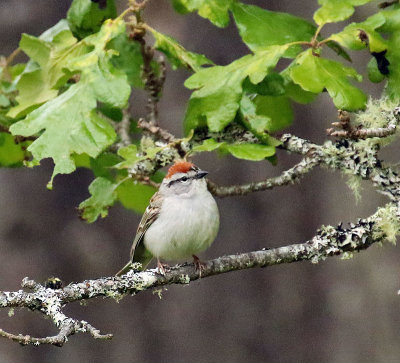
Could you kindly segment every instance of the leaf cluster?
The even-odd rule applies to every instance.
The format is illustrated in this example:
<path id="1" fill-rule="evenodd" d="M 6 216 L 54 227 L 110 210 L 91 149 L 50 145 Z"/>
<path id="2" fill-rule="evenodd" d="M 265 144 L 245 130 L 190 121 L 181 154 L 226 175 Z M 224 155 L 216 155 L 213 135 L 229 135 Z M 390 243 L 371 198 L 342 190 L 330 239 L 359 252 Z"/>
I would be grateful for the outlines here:
<path id="1" fill-rule="evenodd" d="M 280 144 L 272 135 L 290 126 L 294 119 L 293 104 L 309 104 L 326 92 L 338 109 L 357 111 L 366 108 L 367 96 L 357 85 L 363 78 L 350 62 L 352 51 L 363 51 L 370 59 L 366 69 L 371 82 L 387 81 L 385 93 L 394 102 L 400 97 L 400 51 L 397 45 L 400 38 L 400 5 L 396 3 L 384 9 L 379 9 L 363 21 L 347 25 L 338 33 L 323 36 L 324 26 L 330 23 L 342 22 L 352 16 L 356 8 L 368 4 L 370 0 L 320 0 L 312 21 L 286 13 L 275 12 L 235 0 L 172 0 L 172 4 L 179 13 L 195 12 L 218 27 L 225 28 L 232 19 L 242 40 L 249 50 L 248 54 L 226 65 L 217 65 L 205 56 L 189 51 L 174 38 L 155 29 L 144 21 L 141 7 L 132 0 L 128 9 L 118 17 L 114 0 L 99 2 L 88 0 L 74 0 L 65 18 L 38 37 L 23 34 L 18 48 L 29 57 L 28 63 L 12 65 L 10 59 L 0 58 L 0 166 L 37 166 L 45 157 L 54 160 L 54 170 L 48 186 L 51 190 L 55 175 L 73 173 L 78 166 L 92 170 L 95 178 L 89 188 L 90 198 L 80 204 L 81 216 L 91 222 L 107 215 L 108 208 L 118 201 L 128 208 L 139 212 L 143 211 L 155 189 L 150 185 L 142 183 L 139 175 L 130 175 L 138 163 L 156 159 L 165 149 L 165 145 L 142 135 L 134 119 L 128 119 L 126 133 L 137 138 L 127 145 L 119 133 L 133 89 L 151 90 L 154 103 L 161 92 L 161 83 L 151 84 L 157 77 L 162 78 L 162 64 L 153 57 L 155 51 L 162 52 L 173 69 L 182 68 L 192 73 L 183 84 L 192 91 L 182 125 L 187 135 L 200 129 L 223 134 L 228 126 L 235 124 L 254 135 L 257 142 L 222 142 L 209 137 L 193 147 L 192 153 L 216 151 L 242 159 L 257 161 L 266 159 L 275 162 L 275 148 Z M 152 34 L 153 47 L 146 46 L 145 33 Z M 157 174 L 152 181 L 159 181 L 162 175 Z M 340 57 L 332 57 L 331 49 Z"/>

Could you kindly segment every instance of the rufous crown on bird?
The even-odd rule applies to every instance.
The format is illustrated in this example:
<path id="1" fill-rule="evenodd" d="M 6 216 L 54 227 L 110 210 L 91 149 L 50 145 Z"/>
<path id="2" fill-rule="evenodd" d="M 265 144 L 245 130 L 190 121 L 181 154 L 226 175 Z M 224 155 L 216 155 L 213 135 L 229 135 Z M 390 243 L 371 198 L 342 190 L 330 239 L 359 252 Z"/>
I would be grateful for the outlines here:
<path id="1" fill-rule="evenodd" d="M 177 161 L 175 164 L 170 167 L 166 176 L 167 179 L 171 178 L 174 174 L 179 173 L 186 173 L 191 170 L 195 170 L 197 169 L 193 163 L 185 161 Z"/>

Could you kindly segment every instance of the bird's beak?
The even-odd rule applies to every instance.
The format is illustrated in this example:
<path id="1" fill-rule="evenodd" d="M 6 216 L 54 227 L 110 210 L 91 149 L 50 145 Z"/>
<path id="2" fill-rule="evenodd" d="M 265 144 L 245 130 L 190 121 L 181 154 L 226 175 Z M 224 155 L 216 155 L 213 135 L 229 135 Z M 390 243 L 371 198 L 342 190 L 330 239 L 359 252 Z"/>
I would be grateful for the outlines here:
<path id="1" fill-rule="evenodd" d="M 198 171 L 197 172 L 195 178 L 198 179 L 204 178 L 208 173 L 207 171 L 200 170 Z"/>

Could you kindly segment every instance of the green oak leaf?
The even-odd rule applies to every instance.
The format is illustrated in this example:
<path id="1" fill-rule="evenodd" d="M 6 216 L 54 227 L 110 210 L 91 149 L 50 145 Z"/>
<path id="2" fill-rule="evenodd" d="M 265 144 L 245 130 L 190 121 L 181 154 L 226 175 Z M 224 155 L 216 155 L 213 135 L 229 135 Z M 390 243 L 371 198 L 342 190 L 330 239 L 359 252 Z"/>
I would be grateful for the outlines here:
<path id="1" fill-rule="evenodd" d="M 240 103 L 240 114 L 243 119 L 248 122 L 252 130 L 258 133 L 271 132 L 276 132 L 290 126 L 293 120 L 293 112 L 290 101 L 287 96 L 264 96 L 258 95 L 251 98 L 247 96 L 243 96 Z"/>
<path id="2" fill-rule="evenodd" d="M 68 60 L 83 53 L 85 48 L 84 44 L 77 44 L 77 39 L 73 37 L 71 31 L 65 28 L 65 22 L 60 22 L 55 26 L 38 38 L 27 34 L 23 34 L 19 46 L 29 56 L 31 60 L 21 75 L 16 79 L 16 87 L 19 93 L 16 99 L 18 105 L 10 109 L 8 116 L 13 118 L 17 118 L 25 115 L 45 102 L 54 98 L 58 95 L 58 90 L 68 79 L 73 74 L 65 69 L 65 65 Z"/>
<path id="3" fill-rule="evenodd" d="M 400 31 L 400 4 L 395 4 L 388 8 L 380 11 L 379 13 L 384 16 L 385 20 L 385 22 L 378 29 L 380 32 L 389 33 Z"/>
<path id="4" fill-rule="evenodd" d="M 74 155 L 74 159 L 77 166 L 88 168 L 92 170 L 96 178 L 89 188 L 89 190 L 92 196 L 87 200 L 81 203 L 79 207 L 82 218 L 90 222 L 94 222 L 99 216 L 106 217 L 108 210 L 117 200 L 125 207 L 139 213 L 143 213 L 156 189 L 151 186 L 141 184 L 129 178 L 126 170 L 116 170 L 114 167 L 120 162 L 121 158 L 113 153 L 108 152 L 104 152 L 96 158 L 89 158 L 86 154 Z M 163 172 L 158 172 L 150 178 L 155 182 L 161 182 L 164 176 Z M 126 156 L 131 153 L 126 148 L 121 154 Z"/>
<path id="5" fill-rule="evenodd" d="M 76 168 L 88 168 L 88 170 L 91 166 L 90 167 L 91 162 L 91 158 L 86 154 L 76 154 L 72 155 Z"/>
<path id="6" fill-rule="evenodd" d="M 208 59 L 203 55 L 195 53 L 188 51 L 182 46 L 173 38 L 169 36 L 162 34 L 151 28 L 149 28 L 153 35 L 156 41 L 155 44 L 155 48 L 165 54 L 170 62 L 173 69 L 177 69 L 179 67 L 184 67 L 192 71 L 196 72 L 202 69 L 201 65 L 211 65 L 214 63 Z"/>
<path id="7" fill-rule="evenodd" d="M 289 75 L 288 76 L 284 76 L 285 82 L 285 95 L 291 99 L 293 101 L 297 103 L 303 104 L 307 104 L 313 102 L 317 96 L 317 94 L 305 90 L 297 84 L 293 82 Z M 283 71 L 282 74 L 284 73 Z"/>
<path id="8" fill-rule="evenodd" d="M 244 90 L 248 93 L 254 93 L 258 94 L 263 95 L 277 96 L 285 94 L 285 81 L 283 77 L 278 73 L 271 73 L 266 76 L 260 83 L 256 84 L 251 83 L 247 77 L 243 84 Z"/>
<path id="9" fill-rule="evenodd" d="M 120 157 L 114 153 L 105 151 L 99 155 L 95 158 L 89 158 L 89 166 L 86 166 L 91 169 L 96 177 L 103 177 L 109 180 L 113 180 L 114 178 L 115 171 L 113 168 L 117 163 L 121 161 Z M 126 176 L 125 174 L 120 176 Z"/>
<path id="10" fill-rule="evenodd" d="M 352 60 L 349 54 L 345 51 L 343 47 L 341 47 L 338 43 L 331 40 L 325 43 L 327 47 L 328 46 L 331 49 L 338 55 L 342 57 L 346 60 L 350 62 L 352 62 Z"/>
<path id="11" fill-rule="evenodd" d="M 303 104 L 307 104 L 313 102 L 317 96 L 317 94 L 305 90 L 300 86 L 298 84 L 294 83 L 290 75 L 290 71 L 294 63 L 293 63 L 283 70 L 280 74 L 284 81 L 284 86 L 285 92 L 283 93 L 293 101 L 297 103 Z"/>
<path id="12" fill-rule="evenodd" d="M 223 146 L 227 151 L 237 158 L 242 159 L 254 161 L 260 161 L 265 159 L 265 158 L 273 156 L 275 153 L 275 147 L 273 146 L 257 144 L 249 143 L 245 143 L 241 144 L 227 144 Z"/>
<path id="13" fill-rule="evenodd" d="M 374 83 L 378 83 L 384 80 L 386 76 L 379 71 L 377 61 L 375 57 L 372 57 L 368 63 L 367 66 L 368 77 L 370 81 Z"/>
<path id="14" fill-rule="evenodd" d="M 96 99 L 93 91 L 83 83 L 73 86 L 66 92 L 32 112 L 27 118 L 12 125 L 10 130 L 14 135 L 31 136 L 45 130 L 28 148 L 35 159 L 39 160 L 50 157 L 54 160 L 55 165 L 49 188 L 51 188 L 53 179 L 59 173 L 69 174 L 75 170 L 75 165 L 71 156 L 74 153 L 80 154 L 85 153 L 92 157 L 96 157 L 103 149 L 113 143 L 116 137 L 115 131 L 106 120 L 99 116 L 94 110 L 96 106 Z"/>
<path id="15" fill-rule="evenodd" d="M 392 100 L 400 100 L 400 51 L 399 47 L 400 37 L 400 4 L 396 4 L 380 12 L 385 18 L 385 23 L 377 30 L 389 34 L 387 51 L 384 55 L 389 63 L 388 68 L 388 80 L 386 92 Z"/>
<path id="16" fill-rule="evenodd" d="M 247 55 L 237 60 L 226 66 L 216 66 L 203 69 L 186 80 L 185 86 L 190 89 L 195 89 L 190 98 L 188 107 L 186 112 L 184 124 L 186 132 L 197 127 L 208 125 L 210 130 L 216 132 L 220 131 L 230 123 L 234 118 L 239 107 L 239 103 L 243 92 L 242 85 L 247 76 L 252 84 L 259 84 L 271 71 L 289 46 L 272 46 L 253 55 Z"/>
<path id="17" fill-rule="evenodd" d="M 209 20 L 215 25 L 222 28 L 227 26 L 229 22 L 229 15 L 228 11 L 230 7 L 234 0 L 173 0 L 173 5 L 176 11 L 183 13 L 197 11 L 200 16 Z"/>
<path id="18" fill-rule="evenodd" d="M 344 28 L 342 32 L 331 35 L 329 38 L 350 49 L 357 50 L 364 49 L 369 46 L 370 52 L 383 52 L 387 47 L 387 41 L 375 30 L 385 23 L 385 17 L 380 13 L 378 13 L 368 18 L 364 22 L 358 23 L 352 23 Z"/>
<path id="19" fill-rule="evenodd" d="M 116 193 L 117 184 L 115 184 L 109 180 L 101 177 L 97 177 L 89 186 L 89 190 L 91 197 L 81 203 L 78 208 L 80 213 L 81 218 L 85 220 L 90 223 L 95 222 L 100 215 L 103 218 L 107 216 L 109 207 L 113 205 L 117 198 L 117 191 Z"/>
<path id="20" fill-rule="evenodd" d="M 6 108 L 10 106 L 10 102 L 9 98 L 2 94 L 0 94 L 0 108 Z"/>
<path id="21" fill-rule="evenodd" d="M 362 109 L 366 106 L 367 97 L 361 90 L 355 87 L 350 83 L 349 78 L 361 81 L 362 77 L 353 68 L 347 67 L 338 62 L 322 58 L 313 54 L 311 49 L 302 53 L 295 61 L 295 65 L 290 68 L 290 75 L 293 81 L 301 86 L 304 90 L 315 93 L 320 93 L 326 88 L 334 103 L 337 108 L 352 111 Z"/>
<path id="22" fill-rule="evenodd" d="M 389 39 L 388 50 L 385 55 L 389 63 L 388 70 L 389 68 L 388 80 L 386 92 L 392 100 L 400 100 L 400 50 L 399 46 L 400 38 L 400 31 L 392 33 Z"/>
<path id="23" fill-rule="evenodd" d="M 117 68 L 123 71 L 127 75 L 129 83 L 136 88 L 143 88 L 144 84 L 141 75 L 142 74 L 143 58 L 141 52 L 141 45 L 136 41 L 129 39 L 126 33 L 123 33 L 111 40 L 108 44 L 108 49 L 113 49 L 119 53 L 112 58 L 112 64 Z"/>
<path id="24" fill-rule="evenodd" d="M 229 153 L 236 157 L 236 158 L 255 161 L 259 161 L 272 156 L 275 154 L 275 146 L 281 143 L 278 142 L 274 145 L 252 144 L 254 143 L 229 144 L 225 142 L 218 142 L 212 138 L 210 139 L 204 140 L 202 144 L 194 146 L 192 150 L 195 152 L 201 152 L 206 151 L 210 152 L 219 149 L 224 153 Z"/>
<path id="25" fill-rule="evenodd" d="M 354 7 L 363 5 L 373 0 L 318 0 L 318 2 L 321 6 L 314 14 L 314 20 L 318 25 L 322 25 L 327 23 L 338 22 L 342 21 L 350 17 L 354 12 Z"/>
<path id="26" fill-rule="evenodd" d="M 149 185 L 144 185 L 139 183 L 132 180 L 127 180 L 119 185 L 117 189 L 117 194 L 119 202 L 126 208 L 134 211 L 138 213 L 144 213 L 145 210 L 149 203 L 151 198 L 156 191 L 156 189 Z"/>
<path id="27" fill-rule="evenodd" d="M 192 148 L 192 151 L 195 152 L 203 152 L 205 151 L 210 152 L 215 150 L 222 146 L 225 143 L 223 142 L 218 142 L 212 138 L 211 138 L 203 141 L 202 144 L 196 145 Z"/>
<path id="28" fill-rule="evenodd" d="M 132 144 L 131 145 L 118 149 L 118 155 L 125 159 L 125 160 L 115 165 L 115 167 L 119 169 L 123 169 L 132 168 L 139 160 L 143 159 L 142 157 L 138 156 L 138 150 L 136 145 Z"/>
<path id="29" fill-rule="evenodd" d="M 40 39 L 47 42 L 53 42 L 53 41 L 61 32 L 66 31 L 70 31 L 70 28 L 68 23 L 66 19 L 61 19 L 59 22 L 42 33 L 39 37 L 39 39 Z"/>
<path id="30" fill-rule="evenodd" d="M 91 34 L 98 32 L 101 26 L 106 19 L 115 18 L 117 15 L 115 0 L 106 0 L 106 6 L 102 6 L 100 2 L 96 2 L 91 0 L 73 0 L 67 14 L 67 18 L 71 31 L 81 39 Z"/>
<path id="31" fill-rule="evenodd" d="M 254 52 L 261 50 L 268 46 L 275 45 L 281 45 L 298 41 L 311 41 L 316 29 L 315 26 L 304 19 L 285 13 L 269 11 L 256 6 L 243 4 L 239 2 L 235 2 L 232 7 L 232 12 L 237 26 L 242 39 L 250 49 Z M 291 47 L 285 55 L 289 57 L 295 57 L 301 50 L 300 46 Z"/>
<path id="32" fill-rule="evenodd" d="M 23 161 L 25 158 L 25 153 L 23 149 L 25 145 L 21 144 L 16 144 L 14 140 L 13 136 L 7 133 L 0 132 L 0 166 L 8 167 L 21 166 Z"/>
<path id="33" fill-rule="evenodd" d="M 54 177 L 60 173 L 72 173 L 76 168 L 71 155 L 85 153 L 94 158 L 115 141 L 116 135 L 114 130 L 109 123 L 96 112 L 96 108 L 98 101 L 116 107 L 124 107 L 128 101 L 130 90 L 126 75 L 114 68 L 109 60 L 113 55 L 113 50 L 106 50 L 107 43 L 112 39 L 125 31 L 125 26 L 122 20 L 106 21 L 98 34 L 92 35 L 84 40 L 85 44 L 93 46 L 91 51 L 70 61 L 67 66 L 72 71 L 81 73 L 80 81 L 70 87 L 62 94 L 46 103 L 32 112 L 23 120 L 12 125 L 10 131 L 15 135 L 30 136 L 40 134 L 38 138 L 30 145 L 28 149 L 36 160 L 51 157 L 55 163 L 53 174 L 48 187 L 51 188 Z"/>

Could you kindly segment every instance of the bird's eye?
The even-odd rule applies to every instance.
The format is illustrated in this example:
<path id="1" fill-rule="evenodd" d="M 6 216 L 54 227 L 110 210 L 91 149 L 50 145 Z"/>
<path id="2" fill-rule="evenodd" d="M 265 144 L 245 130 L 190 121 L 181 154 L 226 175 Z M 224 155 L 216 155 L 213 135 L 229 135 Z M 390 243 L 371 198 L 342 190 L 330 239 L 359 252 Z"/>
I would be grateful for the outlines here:
<path id="1" fill-rule="evenodd" d="M 189 178 L 185 176 L 181 178 L 181 181 L 186 182 L 188 179 Z"/>

